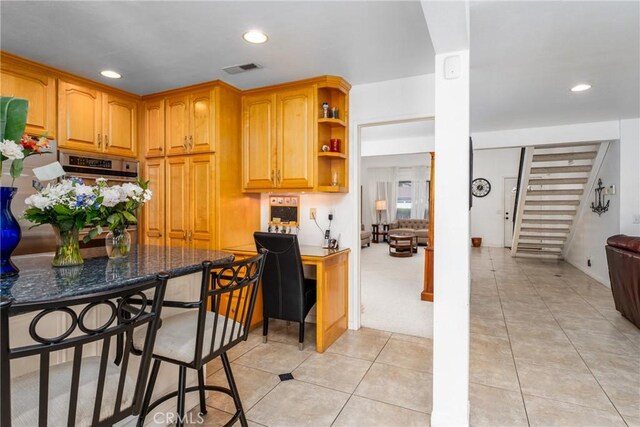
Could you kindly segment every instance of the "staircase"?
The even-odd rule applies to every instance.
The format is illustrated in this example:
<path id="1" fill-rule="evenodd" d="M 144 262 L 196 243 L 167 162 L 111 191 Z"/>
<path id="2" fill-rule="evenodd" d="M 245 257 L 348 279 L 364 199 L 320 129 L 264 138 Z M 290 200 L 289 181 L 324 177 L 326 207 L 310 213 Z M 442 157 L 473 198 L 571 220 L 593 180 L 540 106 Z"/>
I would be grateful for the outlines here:
<path id="1" fill-rule="evenodd" d="M 511 252 L 511 256 L 557 259 L 563 259 L 566 250 L 573 236 L 577 219 L 584 206 L 592 200 L 591 191 L 610 142 L 600 142 L 588 144 L 535 146 L 524 149 L 521 164 L 514 229 Z"/>

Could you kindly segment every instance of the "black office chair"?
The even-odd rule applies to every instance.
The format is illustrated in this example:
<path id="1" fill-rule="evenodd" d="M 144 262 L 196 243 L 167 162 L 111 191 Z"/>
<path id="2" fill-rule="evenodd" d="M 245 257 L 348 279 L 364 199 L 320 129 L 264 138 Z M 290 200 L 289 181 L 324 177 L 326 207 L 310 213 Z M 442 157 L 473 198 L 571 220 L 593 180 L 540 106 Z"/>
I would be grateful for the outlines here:
<path id="1" fill-rule="evenodd" d="M 261 253 L 256 256 L 213 268 L 211 262 L 203 262 L 201 291 L 199 300 L 194 302 L 172 301 L 164 301 L 164 306 L 185 309 L 182 313 L 163 318 L 161 327 L 158 331 L 153 357 L 154 361 L 137 426 L 143 426 L 146 415 L 153 409 L 164 401 L 177 396 L 177 427 L 184 425 L 185 415 L 185 396 L 187 392 L 198 391 L 200 400 L 200 414 L 207 414 L 205 390 L 222 392 L 232 397 L 236 407 L 236 412 L 226 426 L 231 426 L 239 419 L 243 427 L 247 427 L 247 422 L 236 385 L 232 373 L 227 351 L 248 337 L 250 322 L 256 300 L 258 285 L 264 267 L 264 255 Z M 178 389 L 149 404 L 162 361 L 179 365 Z M 230 389 L 211 385 L 205 385 L 203 367 L 209 362 L 220 355 Z M 186 387 L 187 367 L 198 371 L 198 386 Z M 134 336 L 134 347 L 137 348 L 139 336 Z"/>
<path id="2" fill-rule="evenodd" d="M 70 298 L 49 303 L 15 304 L 4 298 L 0 303 L 0 390 L 1 399 L 0 426 L 110 426 L 132 415 L 138 415 L 141 406 L 168 275 L 162 273 L 156 280 L 94 295 Z M 56 314 L 63 314 L 70 320 L 68 330 L 56 337 L 43 336 L 43 330 Z M 39 370 L 11 378 L 12 362 L 26 357 L 36 357 Z M 130 362 L 133 335 L 141 331 L 141 357 L 138 364 Z M 119 350 L 118 365 L 110 359 L 110 348 L 117 346 L 118 336 L 123 336 L 124 350 Z M 107 320 L 101 325 L 95 326 L 91 323 L 97 310 L 107 313 Z M 65 355 L 72 356 L 72 360 L 53 365 L 49 362 Z M 15 345 L 15 340 L 29 336 L 32 343 Z M 99 356 L 82 357 L 94 350 Z M 141 303 L 132 305 L 134 299 Z"/>
<path id="3" fill-rule="evenodd" d="M 254 236 L 257 250 L 266 249 L 267 253 L 262 281 L 263 303 L 263 341 L 266 342 L 268 332 L 269 318 L 299 322 L 299 350 L 303 349 L 305 322 L 306 316 L 316 302 L 316 280 L 304 278 L 300 251 L 296 235 L 256 232 Z"/>

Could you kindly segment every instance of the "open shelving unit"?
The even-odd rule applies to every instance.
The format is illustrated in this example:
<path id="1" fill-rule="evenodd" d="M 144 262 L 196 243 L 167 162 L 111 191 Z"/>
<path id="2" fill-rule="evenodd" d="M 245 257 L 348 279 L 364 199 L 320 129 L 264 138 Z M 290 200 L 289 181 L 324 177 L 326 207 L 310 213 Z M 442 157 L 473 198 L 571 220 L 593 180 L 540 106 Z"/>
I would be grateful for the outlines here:
<path id="1" fill-rule="evenodd" d="M 318 114 L 317 125 L 318 134 L 317 143 L 317 159 L 318 165 L 317 190 L 322 192 L 339 193 L 345 193 L 349 191 L 348 154 L 349 143 L 348 138 L 348 88 L 339 82 L 328 81 L 319 84 L 317 94 L 317 110 Z M 330 139 L 340 139 L 340 152 L 322 152 L 322 145 L 330 145 Z M 324 118 L 322 104 L 326 102 L 329 104 L 329 113 L 335 107 L 338 111 L 338 118 Z"/>

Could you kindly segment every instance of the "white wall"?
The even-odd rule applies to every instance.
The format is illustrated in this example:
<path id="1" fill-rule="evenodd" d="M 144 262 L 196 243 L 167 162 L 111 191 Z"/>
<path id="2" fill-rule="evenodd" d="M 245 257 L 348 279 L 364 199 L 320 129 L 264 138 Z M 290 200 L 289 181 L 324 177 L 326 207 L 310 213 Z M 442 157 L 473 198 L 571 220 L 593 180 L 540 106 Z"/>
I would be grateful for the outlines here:
<path id="1" fill-rule="evenodd" d="M 620 120 L 620 184 L 619 188 L 620 208 L 620 233 L 629 235 L 640 236 L 640 223 L 633 224 L 634 216 L 640 217 L 640 119 Z"/>
<path id="2" fill-rule="evenodd" d="M 483 198 L 474 197 L 471 212 L 471 237 L 482 237 L 482 246 L 499 247 L 504 247 L 504 177 L 510 177 L 517 178 L 520 158 L 520 148 L 474 150 L 473 169 L 473 178 L 485 178 L 491 183 L 491 192 Z"/>
<path id="3" fill-rule="evenodd" d="M 619 192 L 615 195 L 607 196 L 610 203 L 608 211 L 599 216 L 591 211 L 590 204 L 594 194 L 594 189 L 597 185 L 597 181 L 592 188 L 586 191 L 587 203 L 577 219 L 575 234 L 567 252 L 565 260 L 600 282 L 610 287 L 605 248 L 607 238 L 620 232 L 620 206 L 621 196 Z M 604 187 L 615 186 L 620 189 L 620 145 L 617 141 L 610 144 L 597 177 L 601 179 Z M 587 264 L 587 259 L 591 259 L 591 268 Z"/>
<path id="4" fill-rule="evenodd" d="M 422 138 L 405 138 L 394 140 L 383 140 L 367 141 L 361 145 L 361 157 L 376 156 L 383 156 L 401 154 L 419 153 L 433 151 L 435 144 L 434 136 L 426 136 Z"/>

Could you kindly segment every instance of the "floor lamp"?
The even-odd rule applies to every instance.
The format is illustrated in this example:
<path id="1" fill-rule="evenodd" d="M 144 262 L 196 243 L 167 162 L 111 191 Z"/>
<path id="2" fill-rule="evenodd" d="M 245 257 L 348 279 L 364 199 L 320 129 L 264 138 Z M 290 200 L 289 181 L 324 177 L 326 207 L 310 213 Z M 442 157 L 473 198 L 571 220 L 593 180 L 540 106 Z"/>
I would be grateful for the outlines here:
<path id="1" fill-rule="evenodd" d="M 381 215 L 382 211 L 386 211 L 387 207 L 387 201 L 385 200 L 376 200 L 375 202 L 375 206 L 376 210 L 378 213 L 378 224 L 381 224 Z"/>

